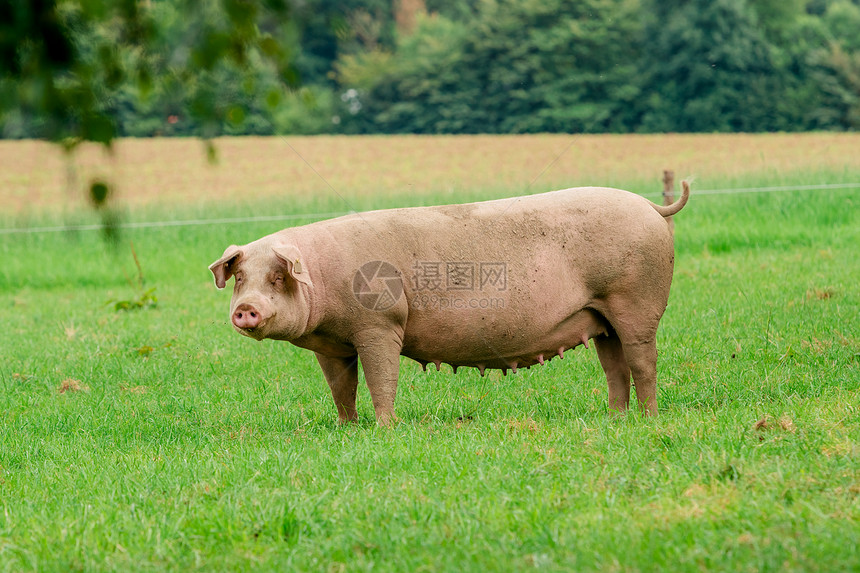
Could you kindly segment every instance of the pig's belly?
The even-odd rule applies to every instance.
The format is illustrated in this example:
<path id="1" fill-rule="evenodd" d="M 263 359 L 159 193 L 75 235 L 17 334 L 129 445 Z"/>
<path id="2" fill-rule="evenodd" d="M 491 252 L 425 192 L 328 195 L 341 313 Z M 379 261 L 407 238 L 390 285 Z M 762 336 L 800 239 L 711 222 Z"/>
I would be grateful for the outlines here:
<path id="1" fill-rule="evenodd" d="M 447 363 L 455 368 L 463 366 L 477 367 L 483 375 L 484 369 L 491 368 L 514 371 L 518 368 L 544 363 L 554 357 L 563 355 L 564 351 L 586 343 L 589 339 L 607 333 L 608 323 L 600 314 L 590 309 L 582 309 L 561 320 L 549 321 L 534 317 L 529 321 L 521 320 L 515 315 L 491 318 L 480 312 L 460 312 L 448 317 L 441 313 L 410 320 L 407 325 L 401 354 L 417 361 L 423 365 Z"/>

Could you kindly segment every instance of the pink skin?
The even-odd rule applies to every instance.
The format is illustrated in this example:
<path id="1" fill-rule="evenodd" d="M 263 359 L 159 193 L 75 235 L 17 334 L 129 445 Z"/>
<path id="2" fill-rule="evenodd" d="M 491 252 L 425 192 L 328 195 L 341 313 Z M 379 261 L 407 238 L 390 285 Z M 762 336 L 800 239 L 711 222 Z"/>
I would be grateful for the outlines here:
<path id="1" fill-rule="evenodd" d="M 258 327 L 262 319 L 262 315 L 258 312 L 254 306 L 246 303 L 238 306 L 232 316 L 232 324 L 240 331 L 251 331 Z"/>
<path id="2" fill-rule="evenodd" d="M 610 409 L 622 411 L 628 408 L 632 375 L 641 411 L 656 414 L 656 330 L 666 306 L 673 269 L 674 253 L 672 237 L 665 218 L 680 211 L 689 197 L 689 186 L 684 182 L 682 199 L 664 208 L 628 192 L 603 188 L 581 188 L 483 203 L 368 212 L 281 231 L 243 246 L 230 246 L 210 268 L 220 289 L 235 275 L 230 315 L 234 329 L 250 338 L 284 340 L 314 352 L 330 388 L 342 423 L 356 419 L 357 364 L 361 363 L 379 423 L 387 426 L 393 419 L 400 354 L 440 369 L 443 362 L 458 367 L 494 368 L 512 372 L 544 362 L 592 339 L 607 379 Z M 435 264 L 446 270 L 436 283 L 426 271 Z M 496 282 L 501 268 L 505 280 Z"/>

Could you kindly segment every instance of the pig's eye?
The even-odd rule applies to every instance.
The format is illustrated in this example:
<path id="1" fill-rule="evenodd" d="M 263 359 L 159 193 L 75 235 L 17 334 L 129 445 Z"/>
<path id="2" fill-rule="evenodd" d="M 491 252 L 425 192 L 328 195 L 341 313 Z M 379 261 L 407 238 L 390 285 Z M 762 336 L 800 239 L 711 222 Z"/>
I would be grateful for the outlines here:
<path id="1" fill-rule="evenodd" d="M 284 279 L 283 275 L 275 275 L 272 279 L 271 284 L 276 287 L 280 288 L 283 285 Z"/>
<path id="2" fill-rule="evenodd" d="M 242 275 L 237 274 L 236 276 L 235 274 L 235 281 L 236 283 L 240 283 L 244 280 L 244 276 Z"/>

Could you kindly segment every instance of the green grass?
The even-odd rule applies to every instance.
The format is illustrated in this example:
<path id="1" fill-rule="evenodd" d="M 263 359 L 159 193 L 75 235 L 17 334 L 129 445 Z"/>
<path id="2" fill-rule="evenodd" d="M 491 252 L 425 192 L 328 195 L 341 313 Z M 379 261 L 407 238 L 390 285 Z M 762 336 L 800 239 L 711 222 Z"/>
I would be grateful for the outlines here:
<path id="1" fill-rule="evenodd" d="M 542 368 L 480 378 L 474 369 L 423 373 L 417 363 L 403 361 L 397 405 L 402 422 L 390 430 L 376 428 L 366 389 L 360 388 L 360 423 L 339 428 L 328 391 L 311 354 L 283 343 L 251 341 L 234 333 L 227 323 L 228 292 L 217 292 L 206 267 L 229 243 L 242 243 L 281 228 L 279 222 L 126 230 L 114 247 L 96 233 L 0 235 L 0 571 L 294 570 L 299 571 L 843 571 L 860 569 L 860 263 L 860 192 L 791 192 L 695 197 L 677 219 L 677 263 L 672 295 L 659 335 L 659 418 L 611 417 L 606 412 L 606 387 L 594 351 L 581 348 Z M 139 212 L 136 218 L 345 210 L 336 197 L 311 203 L 177 213 Z M 140 297 L 131 241 L 158 307 L 118 312 L 110 302 Z M 433 202 L 416 196 L 360 208 Z M 711 189 L 733 182 L 702 182 Z"/>

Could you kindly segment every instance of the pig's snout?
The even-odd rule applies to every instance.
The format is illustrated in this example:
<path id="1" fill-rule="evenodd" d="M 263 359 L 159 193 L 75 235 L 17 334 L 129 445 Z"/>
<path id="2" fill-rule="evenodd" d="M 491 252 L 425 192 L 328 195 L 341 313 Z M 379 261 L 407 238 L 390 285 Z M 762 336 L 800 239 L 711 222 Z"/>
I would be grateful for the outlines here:
<path id="1" fill-rule="evenodd" d="M 252 330 L 258 327 L 262 321 L 262 316 L 259 310 L 253 306 L 246 303 L 238 306 L 235 310 L 232 317 L 232 321 L 235 327 L 242 330 Z"/>

